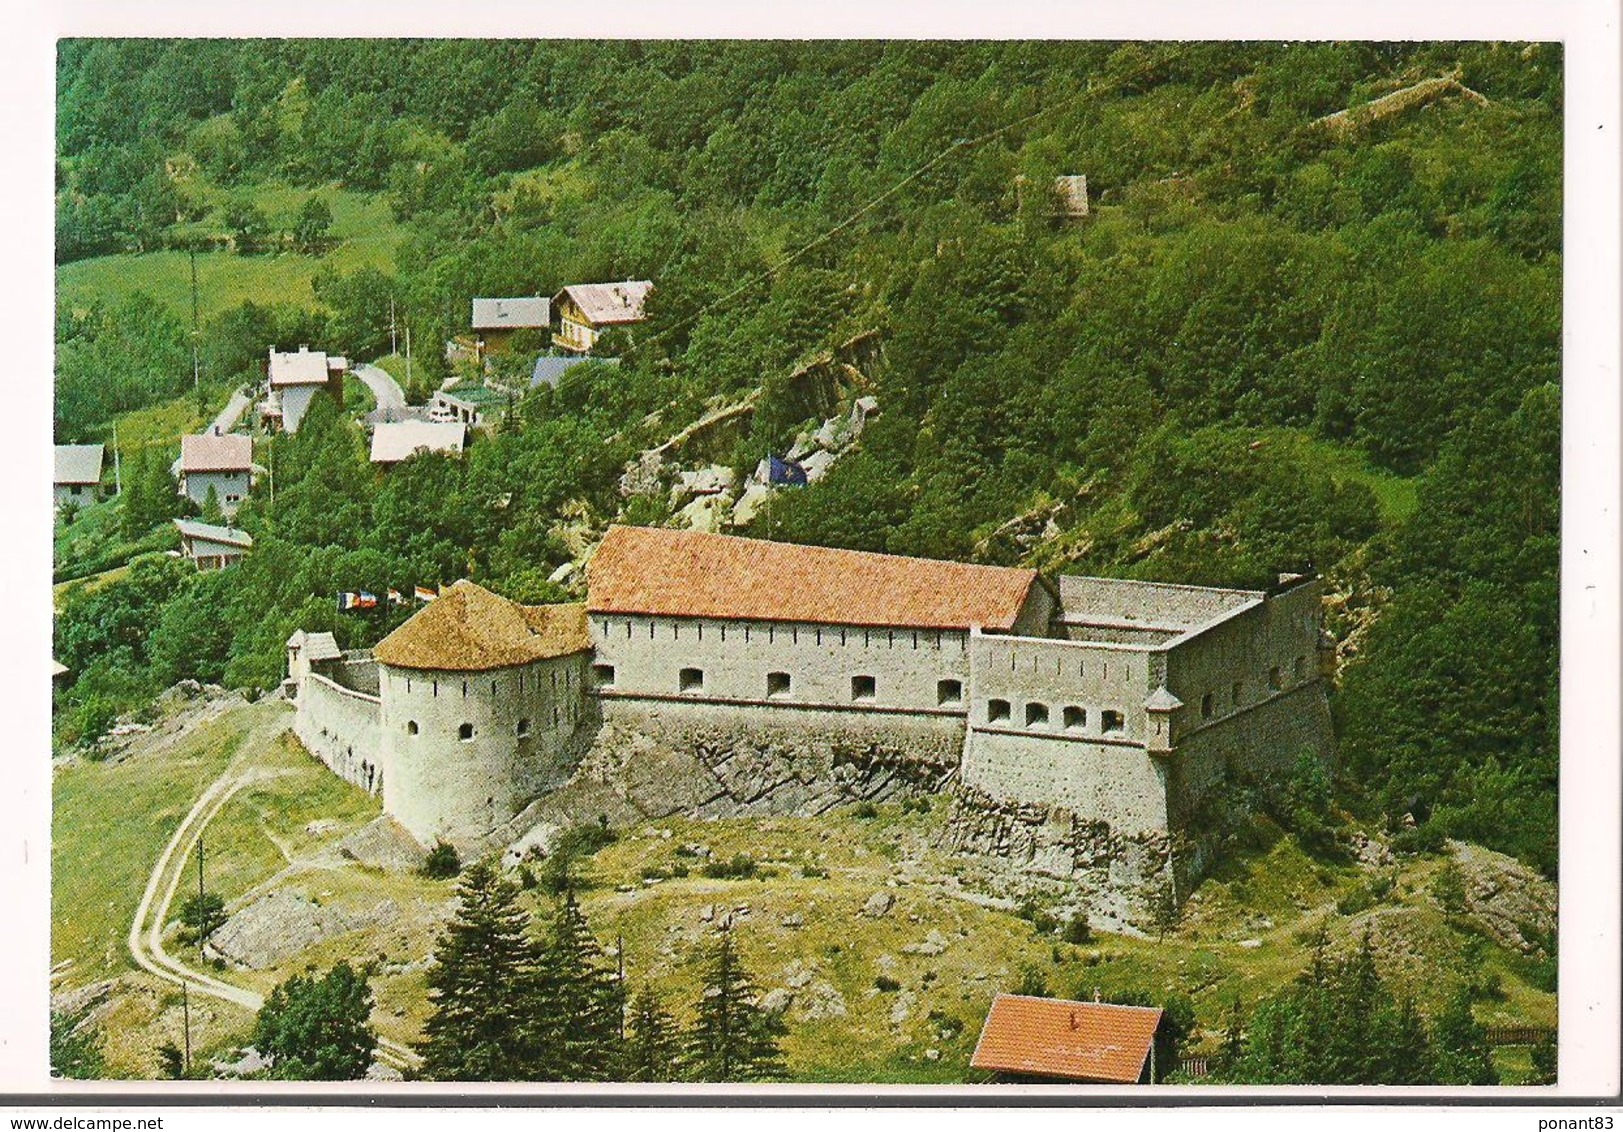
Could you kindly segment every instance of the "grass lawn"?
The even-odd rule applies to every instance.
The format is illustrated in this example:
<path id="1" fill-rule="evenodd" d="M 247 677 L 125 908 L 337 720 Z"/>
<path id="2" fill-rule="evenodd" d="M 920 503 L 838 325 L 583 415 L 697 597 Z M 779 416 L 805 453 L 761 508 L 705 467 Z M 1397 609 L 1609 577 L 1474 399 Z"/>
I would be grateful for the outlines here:
<path id="1" fill-rule="evenodd" d="M 337 243 L 322 255 L 306 255 L 282 251 L 246 256 L 223 250 L 197 254 L 199 309 L 203 319 L 247 301 L 263 304 L 287 303 L 310 308 L 317 304 L 310 280 L 324 264 L 344 273 L 367 265 L 392 273 L 396 251 L 406 234 L 395 222 L 383 197 L 330 187 L 313 190 L 270 183 L 241 191 L 265 212 L 275 230 L 290 227 L 303 201 L 312 194 L 324 197 L 335 215 L 330 237 Z M 189 320 L 191 308 L 190 255 L 180 251 L 160 251 L 137 255 L 113 255 L 78 261 L 56 268 L 58 300 L 80 307 L 95 301 L 114 303 L 137 291 L 144 291 Z M 214 213 L 193 227 L 201 234 L 224 231 Z M 222 204 L 228 194 L 213 188 L 204 192 L 206 198 Z"/>
<path id="2" fill-rule="evenodd" d="M 1393 526 L 1413 513 L 1417 505 L 1418 477 L 1404 477 L 1375 466 L 1358 450 L 1315 437 L 1301 430 L 1271 429 L 1261 433 L 1269 442 L 1301 453 L 1324 466 L 1336 481 L 1361 483 L 1370 488 L 1376 499 L 1383 521 Z"/>
<path id="3" fill-rule="evenodd" d="M 52 843 L 52 964 L 72 959 L 71 982 L 77 984 L 135 968 L 124 945 L 134 912 L 159 853 L 197 797 L 224 769 L 257 718 L 253 713 L 235 712 L 199 728 L 164 757 L 137 757 L 114 763 L 78 762 L 55 771 L 53 786 Z"/>

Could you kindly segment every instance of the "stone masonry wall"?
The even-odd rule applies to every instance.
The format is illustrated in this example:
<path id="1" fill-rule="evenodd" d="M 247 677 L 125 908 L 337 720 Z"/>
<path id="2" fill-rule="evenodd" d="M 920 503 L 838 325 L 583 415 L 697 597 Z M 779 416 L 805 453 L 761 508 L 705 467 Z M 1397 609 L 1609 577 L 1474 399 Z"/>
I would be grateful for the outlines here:
<path id="1" fill-rule="evenodd" d="M 539 794 L 565 781 L 597 724 L 584 688 L 587 677 L 587 652 L 511 668 L 482 672 L 437 672 L 380 667 L 383 709 L 381 721 L 390 772 L 384 789 L 384 809 L 426 846 L 441 838 L 459 846 L 476 846 L 503 826 Z"/>
<path id="2" fill-rule="evenodd" d="M 384 788 L 386 766 L 379 727 L 381 709 L 379 698 L 351 690 L 318 673 L 308 673 L 300 684 L 294 733 L 306 749 L 342 778 L 373 794 Z"/>

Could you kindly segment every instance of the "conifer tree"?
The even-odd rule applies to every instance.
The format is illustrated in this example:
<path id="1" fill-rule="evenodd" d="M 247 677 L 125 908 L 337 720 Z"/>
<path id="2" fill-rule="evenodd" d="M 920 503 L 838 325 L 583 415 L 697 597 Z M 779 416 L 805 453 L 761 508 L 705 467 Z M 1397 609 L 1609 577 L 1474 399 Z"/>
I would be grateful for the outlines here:
<path id="1" fill-rule="evenodd" d="M 566 890 L 559 902 L 549 938 L 541 949 L 524 1028 L 524 1044 L 536 1058 L 529 1071 L 533 1079 L 567 1081 L 609 1080 L 615 1076 L 620 1053 L 623 995 L 615 970 L 609 966 L 571 890 Z"/>
<path id="2" fill-rule="evenodd" d="M 490 862 L 480 861 L 465 869 L 458 887 L 459 909 L 436 943 L 435 963 L 428 980 L 434 1012 L 425 1025 L 425 1037 L 419 1047 L 423 1056 L 422 1077 L 432 1080 L 521 1080 L 531 1066 L 522 1039 L 539 957 L 527 931 L 527 917 L 517 903 L 518 887 L 504 880 Z"/>
<path id="3" fill-rule="evenodd" d="M 681 1039 L 675 1020 L 665 1008 L 659 995 L 652 987 L 644 986 L 630 1004 L 628 1034 L 624 1048 L 623 1075 L 626 1080 L 637 1082 L 669 1082 L 679 1079 Z"/>
<path id="4" fill-rule="evenodd" d="M 219 495 L 215 485 L 211 484 L 208 488 L 201 510 L 200 517 L 203 522 L 218 525 L 225 523 L 225 518 Z"/>
<path id="5" fill-rule="evenodd" d="M 1433 1034 L 1436 1050 L 1436 1083 L 1458 1085 L 1495 1085 L 1500 1082 L 1493 1064 L 1485 1032 L 1474 1018 L 1469 990 L 1462 986 L 1451 997 L 1436 1019 Z"/>
<path id="6" fill-rule="evenodd" d="M 782 1072 L 782 1054 L 777 1041 L 786 1031 L 781 1019 L 761 1006 L 752 978 L 739 961 L 729 927 L 722 927 L 706 961 L 704 988 L 695 1009 L 696 1022 L 686 1044 L 686 1075 L 697 1081 L 727 1082 L 768 1079 Z"/>

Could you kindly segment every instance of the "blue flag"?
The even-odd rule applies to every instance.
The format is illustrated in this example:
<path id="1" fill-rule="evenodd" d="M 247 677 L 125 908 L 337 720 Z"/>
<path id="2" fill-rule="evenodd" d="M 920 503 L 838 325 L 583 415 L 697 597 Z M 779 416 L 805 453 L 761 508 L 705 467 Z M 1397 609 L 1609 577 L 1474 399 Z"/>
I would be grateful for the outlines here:
<path id="1" fill-rule="evenodd" d="M 768 484 L 786 486 L 806 486 L 808 481 L 805 470 L 798 462 L 772 455 L 769 458 Z"/>

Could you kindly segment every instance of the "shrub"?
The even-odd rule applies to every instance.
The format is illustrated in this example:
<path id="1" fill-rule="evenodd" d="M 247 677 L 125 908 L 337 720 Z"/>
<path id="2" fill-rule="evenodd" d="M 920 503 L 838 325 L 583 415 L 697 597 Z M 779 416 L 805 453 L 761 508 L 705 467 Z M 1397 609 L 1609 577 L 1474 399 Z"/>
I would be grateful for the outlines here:
<path id="1" fill-rule="evenodd" d="M 1016 985 L 1015 994 L 1039 997 L 1046 997 L 1049 992 L 1044 973 L 1038 967 L 1029 965 L 1022 970 L 1020 982 Z"/>
<path id="2" fill-rule="evenodd" d="M 1369 908 L 1376 902 L 1367 885 L 1361 884 L 1335 901 L 1338 914 L 1345 916 L 1355 915 Z"/>
<path id="3" fill-rule="evenodd" d="M 931 806 L 930 798 L 924 796 L 913 796 L 902 800 L 901 809 L 903 813 L 913 813 L 926 814 L 930 812 Z"/>
<path id="4" fill-rule="evenodd" d="M 801 876 L 807 878 L 812 878 L 825 879 L 830 875 L 828 869 L 812 864 L 803 864 L 801 871 Z"/>
<path id="5" fill-rule="evenodd" d="M 429 852 L 420 869 L 421 874 L 432 879 L 451 879 L 461 872 L 461 861 L 456 849 L 447 842 L 439 840 Z"/>
<path id="6" fill-rule="evenodd" d="M 1435 822 L 1428 822 L 1412 828 L 1402 830 L 1392 838 L 1391 847 L 1395 853 L 1406 855 L 1436 854 L 1443 851 L 1447 832 Z"/>
<path id="7" fill-rule="evenodd" d="M 1065 921 L 1062 932 L 1062 937 L 1065 942 L 1077 945 L 1085 944 L 1092 941 L 1091 928 L 1088 917 L 1085 913 L 1078 913 Z"/>
<path id="8" fill-rule="evenodd" d="M 704 876 L 715 879 L 747 879 L 756 875 L 758 871 L 758 865 L 749 854 L 739 853 L 728 861 L 712 860 L 705 865 L 702 871 Z"/>
<path id="9" fill-rule="evenodd" d="M 872 820 L 878 816 L 878 808 L 872 801 L 863 801 L 854 807 L 852 811 L 854 817 L 863 820 Z"/>
<path id="10" fill-rule="evenodd" d="M 884 993 L 892 993 L 901 990 L 901 985 L 899 981 L 889 976 L 881 974 L 877 976 L 874 981 L 875 988 Z"/>
<path id="11" fill-rule="evenodd" d="M 201 945 L 226 920 L 223 898 L 217 893 L 206 892 L 190 896 L 183 902 L 180 914 L 180 922 L 187 930 L 188 939 Z"/>
<path id="12" fill-rule="evenodd" d="M 1031 922 L 1036 932 L 1044 935 L 1053 933 L 1059 928 L 1059 922 L 1053 915 L 1037 906 L 1035 902 L 1028 898 L 1017 908 L 1016 913 L 1019 917 Z"/>

